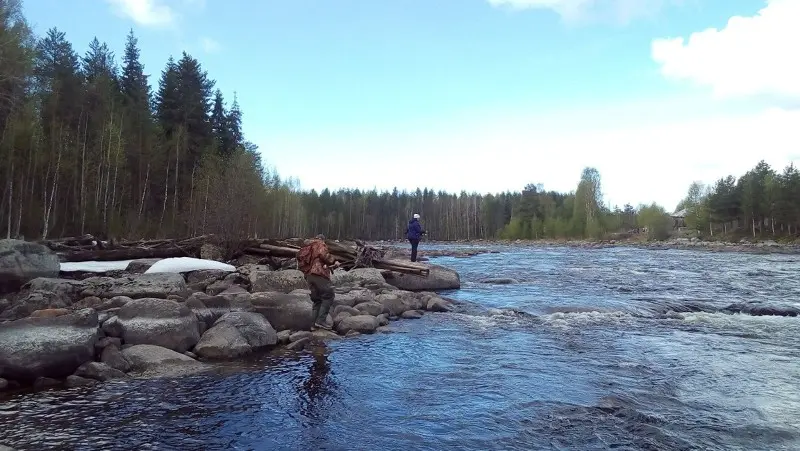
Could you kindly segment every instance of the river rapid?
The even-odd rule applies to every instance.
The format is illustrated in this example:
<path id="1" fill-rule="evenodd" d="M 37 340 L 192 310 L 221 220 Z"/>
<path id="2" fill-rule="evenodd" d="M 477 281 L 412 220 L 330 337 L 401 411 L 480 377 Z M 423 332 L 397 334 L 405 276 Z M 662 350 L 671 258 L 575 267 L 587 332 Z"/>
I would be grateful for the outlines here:
<path id="1" fill-rule="evenodd" d="M 800 256 L 620 248 L 588 250 L 563 247 L 501 247 L 500 252 L 461 259 L 444 257 L 433 260 L 461 272 L 462 290 L 445 294 L 461 302 L 454 313 L 427 314 L 421 319 L 392 322 L 393 332 L 336 341 L 298 354 L 276 353 L 222 366 L 215 373 L 182 378 L 105 383 L 95 387 L 22 394 L 0 400 L 0 443 L 20 449 L 101 450 L 385 450 L 492 449 L 515 450 L 800 450 L 800 316 L 730 314 L 729 304 L 779 306 L 776 311 L 791 312 L 800 306 Z"/>

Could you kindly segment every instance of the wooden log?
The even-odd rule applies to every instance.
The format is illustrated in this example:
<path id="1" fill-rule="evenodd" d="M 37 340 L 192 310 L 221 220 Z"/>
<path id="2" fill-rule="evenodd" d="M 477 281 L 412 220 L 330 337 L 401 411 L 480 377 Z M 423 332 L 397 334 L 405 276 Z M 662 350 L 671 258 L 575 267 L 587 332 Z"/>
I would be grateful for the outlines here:
<path id="1" fill-rule="evenodd" d="M 59 257 L 62 262 L 99 261 L 111 261 L 128 260 L 148 258 L 195 257 L 199 257 L 199 249 L 170 247 L 172 248 L 158 248 L 154 249 L 142 248 L 124 248 L 100 250 L 84 250 L 73 252 L 62 253 Z"/>

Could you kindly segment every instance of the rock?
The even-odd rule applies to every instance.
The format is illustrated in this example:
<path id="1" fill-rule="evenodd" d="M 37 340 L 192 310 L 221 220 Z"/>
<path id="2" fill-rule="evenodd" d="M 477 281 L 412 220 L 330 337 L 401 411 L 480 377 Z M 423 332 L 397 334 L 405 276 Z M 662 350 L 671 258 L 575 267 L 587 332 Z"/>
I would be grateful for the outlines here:
<path id="1" fill-rule="evenodd" d="M 152 265 L 161 260 L 160 258 L 147 258 L 143 259 L 137 259 L 130 262 L 126 268 L 126 272 L 136 274 L 144 274 Z"/>
<path id="2" fill-rule="evenodd" d="M 332 317 L 335 318 L 340 314 L 338 313 L 346 312 L 350 313 L 352 317 L 353 316 L 361 314 L 361 311 L 353 307 L 348 306 L 344 305 L 336 305 L 332 311 Z"/>
<path id="3" fill-rule="evenodd" d="M 49 309 L 37 310 L 31 313 L 30 317 L 35 318 L 52 318 L 65 315 L 70 313 L 70 310 L 63 308 L 58 308 L 56 309 Z"/>
<path id="4" fill-rule="evenodd" d="M 32 381 L 39 377 L 66 377 L 82 364 L 93 359 L 95 354 L 94 344 L 98 339 L 98 326 L 97 313 L 89 308 L 71 314 L 49 318 L 27 318 L 4 324 L 0 328 L 0 377 L 21 381 Z"/>
<path id="5" fill-rule="evenodd" d="M 385 314 L 381 314 L 376 317 L 378 321 L 379 326 L 386 326 L 390 323 L 389 318 L 389 316 Z"/>
<path id="6" fill-rule="evenodd" d="M 249 295 L 249 292 L 244 288 L 238 285 L 232 285 L 220 293 L 218 293 L 222 296 L 245 295 Z"/>
<path id="7" fill-rule="evenodd" d="M 419 319 L 423 317 L 424 313 L 423 311 L 419 310 L 410 310 L 403 312 L 400 316 L 401 318 L 406 319 Z"/>
<path id="8" fill-rule="evenodd" d="M 133 299 L 119 310 L 117 317 L 122 327 L 122 339 L 127 344 L 147 344 L 161 346 L 179 352 L 185 352 L 197 344 L 200 339 L 198 320 L 191 310 L 184 305 L 170 300 L 151 298 Z"/>
<path id="9" fill-rule="evenodd" d="M 34 311 L 41 310 L 66 308 L 71 305 L 72 300 L 55 293 L 47 291 L 34 291 L 23 295 L 8 308 L 4 310 L 0 315 L 0 319 L 15 320 L 30 316 Z"/>
<path id="10" fill-rule="evenodd" d="M 120 278 L 96 277 L 84 279 L 85 288 L 82 292 L 83 296 L 97 296 L 103 298 L 112 298 L 116 296 L 126 296 L 134 299 L 141 298 L 159 298 L 164 299 L 171 295 L 176 295 L 184 297 L 189 293 L 185 281 L 180 274 L 168 273 L 156 273 L 154 274 L 145 274 Z"/>
<path id="11" fill-rule="evenodd" d="M 438 297 L 433 297 L 428 300 L 426 307 L 427 311 L 438 312 L 447 312 L 452 309 L 451 304 L 443 299 Z"/>
<path id="12" fill-rule="evenodd" d="M 38 390 L 55 387 L 61 385 L 61 381 L 57 379 L 46 377 L 39 377 L 34 380 L 33 385 L 34 389 Z"/>
<path id="13" fill-rule="evenodd" d="M 352 307 L 363 302 L 374 301 L 376 297 L 374 293 L 368 290 L 362 289 L 357 290 L 352 290 L 347 293 L 340 294 L 336 294 L 333 304 L 334 306 L 339 305 L 344 305 Z"/>
<path id="14" fill-rule="evenodd" d="M 310 297 L 304 294 L 294 293 L 285 294 L 283 293 L 257 292 L 252 294 L 251 300 L 256 312 L 262 314 L 276 330 L 309 330 L 312 325 L 312 303 Z"/>
<path id="15" fill-rule="evenodd" d="M 376 302 L 382 306 L 384 310 L 380 313 L 384 312 L 388 313 L 388 316 L 398 316 L 408 310 L 412 310 L 418 307 L 418 301 L 412 297 L 402 296 L 394 293 L 392 294 L 382 294 L 376 297 Z"/>
<path id="16" fill-rule="evenodd" d="M 0 378 L 0 391 L 2 391 L 6 390 L 9 386 L 9 381 L 3 378 Z"/>
<path id="17" fill-rule="evenodd" d="M 284 270 L 280 271 L 258 271 L 254 272 L 249 275 L 252 292 L 268 292 L 272 291 L 277 292 L 288 293 L 296 289 L 305 289 L 307 286 L 303 273 L 298 270 Z"/>
<path id="18" fill-rule="evenodd" d="M 253 352 L 277 343 L 277 333 L 267 320 L 261 314 L 249 312 L 231 312 L 224 315 L 205 333 L 195 347 L 194 352 L 200 357 L 216 359 L 225 358 L 233 358 Z"/>
<path id="19" fill-rule="evenodd" d="M 196 270 L 186 273 L 186 279 L 187 283 L 196 283 L 203 282 L 212 283 L 216 281 L 224 279 L 224 277 L 230 273 L 227 271 L 211 269 L 207 269 L 203 270 Z"/>
<path id="20" fill-rule="evenodd" d="M 3 298 L 1 299 L 0 300 L 0 313 L 11 305 L 11 302 L 8 300 L 4 298 Z"/>
<path id="21" fill-rule="evenodd" d="M 104 311 L 116 308 L 120 308 L 132 300 L 130 297 L 124 296 L 116 296 L 109 299 L 105 300 L 99 305 L 97 306 L 96 310 L 100 311 Z"/>
<path id="22" fill-rule="evenodd" d="M 208 366 L 201 363 L 185 355 L 163 347 L 144 344 L 146 345 L 133 345 L 122 350 L 123 357 L 130 363 L 132 372 L 138 375 L 147 376 L 172 376 L 192 374 L 208 369 Z"/>
<path id="23" fill-rule="evenodd" d="M 310 341 L 310 337 L 305 337 L 295 341 L 291 342 L 285 347 L 287 348 L 285 349 L 298 351 L 303 349 Z"/>
<path id="24" fill-rule="evenodd" d="M 251 312 L 255 311 L 254 307 L 251 301 L 251 295 L 245 292 L 238 295 L 227 295 L 211 296 L 204 293 L 193 293 L 186 302 L 186 306 L 197 316 L 198 320 L 204 322 L 208 325 L 212 325 L 221 317 L 226 313 L 235 312 Z"/>
<path id="25" fill-rule="evenodd" d="M 347 338 L 355 337 L 361 335 L 361 333 L 355 330 L 349 330 L 345 335 L 346 339 Z"/>
<path id="26" fill-rule="evenodd" d="M 117 337 L 106 336 L 98 340 L 95 344 L 95 348 L 97 351 L 101 351 L 107 347 L 111 346 L 119 348 L 122 344 L 121 339 Z"/>
<path id="27" fill-rule="evenodd" d="M 515 279 L 511 278 L 488 278 L 490 279 L 484 279 L 481 283 L 488 284 L 501 285 L 516 284 L 520 283 Z"/>
<path id="28" fill-rule="evenodd" d="M 388 283 L 402 290 L 413 291 L 438 291 L 456 289 L 460 289 L 460 278 L 457 272 L 448 268 L 436 265 L 428 265 L 430 273 L 427 277 L 414 275 L 391 272 L 385 278 Z"/>
<path id="29" fill-rule="evenodd" d="M 65 299 L 68 305 L 82 298 L 80 294 L 85 287 L 82 281 L 69 279 L 40 277 L 31 280 L 21 287 L 21 291 L 26 293 L 33 292 L 49 292 L 53 293 L 59 297 Z"/>
<path id="30" fill-rule="evenodd" d="M 353 316 L 357 316 L 361 314 L 362 313 L 357 311 L 356 315 L 352 313 L 349 311 L 342 311 L 337 314 L 334 318 L 332 322 L 334 329 L 336 329 L 336 328 L 341 321 L 346 318 Z"/>
<path id="31" fill-rule="evenodd" d="M 38 277 L 46 277 L 55 278 L 59 276 L 60 264 L 58 256 L 45 246 L 37 243 L 8 239 L 2 239 L 0 243 L 0 294 L 18 291 L 21 286 L 27 282 Z"/>
<path id="32" fill-rule="evenodd" d="M 196 360 L 198 358 L 197 354 L 194 353 L 190 351 L 185 351 L 187 352 L 182 353 L 186 356 Z"/>
<path id="33" fill-rule="evenodd" d="M 387 283 L 380 270 L 373 268 L 357 268 L 349 271 L 339 270 L 334 271 L 331 278 L 333 285 L 338 286 L 352 284 L 362 286 L 373 284 L 376 285 L 383 285 Z"/>
<path id="34" fill-rule="evenodd" d="M 336 332 L 323 329 L 319 329 L 311 332 L 311 338 L 318 340 L 325 340 L 340 339 L 343 338 L 336 333 Z"/>
<path id="35" fill-rule="evenodd" d="M 97 382 L 97 380 L 82 377 L 75 375 L 71 375 L 66 377 L 66 379 L 64 383 L 65 387 L 69 388 L 73 388 L 87 386 L 95 385 Z M 2 451 L 2 448 L 0 448 L 0 451 Z"/>
<path id="36" fill-rule="evenodd" d="M 75 374 L 77 376 L 100 381 L 106 381 L 114 379 L 128 378 L 127 374 L 104 363 L 98 362 L 87 362 L 76 369 Z"/>
<path id="37" fill-rule="evenodd" d="M 100 298 L 95 296 L 89 296 L 83 298 L 77 302 L 73 304 L 73 308 L 79 308 L 77 309 L 86 308 L 92 308 L 99 311 L 98 307 L 103 305 L 104 301 Z"/>
<path id="38" fill-rule="evenodd" d="M 292 333 L 289 338 L 289 342 L 294 342 L 304 338 L 308 338 L 312 335 L 312 331 L 297 331 L 299 332 Z"/>
<path id="39" fill-rule="evenodd" d="M 277 333 L 277 340 L 279 344 L 285 344 L 289 342 L 291 334 L 291 330 L 281 330 L 281 331 Z"/>
<path id="40" fill-rule="evenodd" d="M 395 331 L 394 329 L 386 325 L 382 325 L 376 329 L 376 332 L 383 333 L 390 333 Z"/>
<path id="41" fill-rule="evenodd" d="M 349 334 L 350 332 L 369 333 L 373 333 L 379 325 L 377 318 L 370 315 L 359 315 L 355 316 L 352 316 L 345 318 L 339 322 L 336 329 L 339 334 Z"/>
<path id="42" fill-rule="evenodd" d="M 247 263 L 241 265 L 237 267 L 237 273 L 241 275 L 245 280 L 252 281 L 251 275 L 260 272 L 269 272 L 273 270 L 270 266 L 253 263 Z"/>
<path id="43" fill-rule="evenodd" d="M 362 303 L 356 305 L 355 308 L 357 310 L 362 314 L 370 315 L 375 316 L 382 314 L 385 310 L 384 306 L 380 303 L 376 301 L 371 301 Z"/>
<path id="44" fill-rule="evenodd" d="M 119 348 L 112 345 L 104 348 L 101 353 L 100 361 L 110 367 L 126 373 L 131 370 L 131 364 L 124 356 Z"/>
<path id="45" fill-rule="evenodd" d="M 122 324 L 117 316 L 115 315 L 103 322 L 101 328 L 106 335 L 110 337 L 115 337 L 122 338 L 124 331 Z"/>

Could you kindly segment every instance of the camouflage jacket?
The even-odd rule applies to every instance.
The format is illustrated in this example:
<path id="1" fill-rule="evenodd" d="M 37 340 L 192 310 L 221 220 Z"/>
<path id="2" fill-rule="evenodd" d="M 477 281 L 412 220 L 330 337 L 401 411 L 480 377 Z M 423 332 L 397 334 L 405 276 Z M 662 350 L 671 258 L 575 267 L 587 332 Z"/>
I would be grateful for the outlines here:
<path id="1" fill-rule="evenodd" d="M 330 268 L 327 266 L 335 264 L 335 259 L 330 253 L 328 248 L 324 241 L 320 240 L 313 240 L 311 244 L 312 262 L 310 269 L 306 273 L 306 275 L 316 275 L 327 279 L 331 278 Z"/>

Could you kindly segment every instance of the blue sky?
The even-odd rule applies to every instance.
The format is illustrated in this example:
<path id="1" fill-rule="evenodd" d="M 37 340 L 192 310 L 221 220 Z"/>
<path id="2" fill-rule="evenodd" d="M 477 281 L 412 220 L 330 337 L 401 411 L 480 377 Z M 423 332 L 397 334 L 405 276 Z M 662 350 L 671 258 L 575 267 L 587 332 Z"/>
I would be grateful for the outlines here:
<path id="1" fill-rule="evenodd" d="M 168 57 L 186 51 L 198 58 L 230 102 L 236 90 L 243 111 L 245 135 L 261 147 L 266 162 L 286 177 L 298 177 L 303 187 L 416 188 L 493 192 L 519 189 L 530 182 L 565 191 L 574 189 L 583 166 L 595 166 L 601 172 L 604 196 L 611 206 L 656 201 L 672 210 L 693 180 L 711 182 L 730 173 L 740 175 L 762 158 L 780 168 L 800 157 L 795 127 L 800 121 L 796 107 L 800 92 L 800 69 L 792 42 L 799 40 L 800 0 L 295 0 L 288 2 L 269 0 L 25 0 L 26 15 L 41 35 L 53 25 L 63 30 L 81 53 L 95 35 L 121 54 L 127 30 L 133 28 L 140 41 L 144 64 L 154 86 Z"/>

